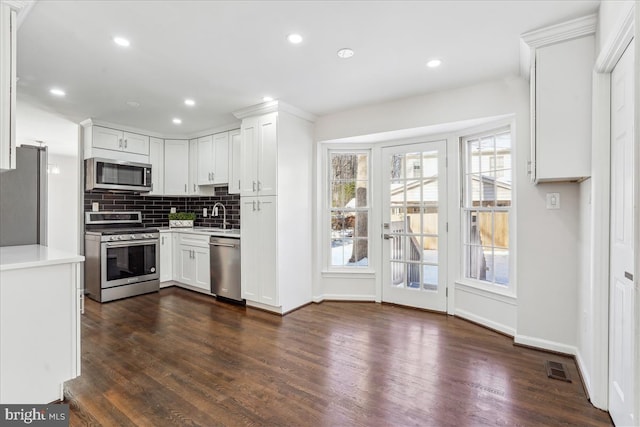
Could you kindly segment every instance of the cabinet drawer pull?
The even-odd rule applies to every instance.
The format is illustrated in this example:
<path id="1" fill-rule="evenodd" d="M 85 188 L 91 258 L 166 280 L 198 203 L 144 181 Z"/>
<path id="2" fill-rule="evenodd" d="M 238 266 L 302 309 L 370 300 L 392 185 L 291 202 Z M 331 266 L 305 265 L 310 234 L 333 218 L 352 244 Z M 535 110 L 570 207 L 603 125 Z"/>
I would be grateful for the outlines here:
<path id="1" fill-rule="evenodd" d="M 128 145 L 128 142 L 126 138 L 124 141 L 124 148 L 126 149 Z"/>

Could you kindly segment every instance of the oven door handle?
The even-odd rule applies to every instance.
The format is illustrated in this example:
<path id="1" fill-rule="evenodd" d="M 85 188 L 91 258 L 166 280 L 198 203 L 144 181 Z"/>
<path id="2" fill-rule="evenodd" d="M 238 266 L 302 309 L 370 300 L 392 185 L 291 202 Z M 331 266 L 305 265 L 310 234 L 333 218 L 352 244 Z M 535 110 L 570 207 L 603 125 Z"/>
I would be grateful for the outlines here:
<path id="1" fill-rule="evenodd" d="M 107 247 L 113 247 L 134 246 L 138 246 L 142 245 L 155 244 L 155 245 L 159 244 L 159 239 L 149 239 L 145 240 L 134 240 L 115 242 L 108 242 L 102 243 Z"/>

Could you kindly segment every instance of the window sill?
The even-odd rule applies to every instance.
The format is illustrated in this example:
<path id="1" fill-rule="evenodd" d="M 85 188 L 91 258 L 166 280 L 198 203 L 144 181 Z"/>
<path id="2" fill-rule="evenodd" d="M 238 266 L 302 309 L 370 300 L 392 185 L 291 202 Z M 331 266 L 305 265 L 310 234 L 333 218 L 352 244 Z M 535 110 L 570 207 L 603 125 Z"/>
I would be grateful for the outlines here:
<path id="1" fill-rule="evenodd" d="M 515 305 L 517 301 L 517 295 L 510 289 L 502 289 L 496 286 L 487 285 L 483 283 L 471 280 L 457 280 L 455 283 L 455 287 L 468 292 L 483 296 L 491 297 L 498 300 Z"/>
<path id="2" fill-rule="evenodd" d="M 374 269 L 368 268 L 357 268 L 352 269 L 339 269 L 341 270 L 333 269 L 326 269 L 321 271 L 321 276 L 324 278 L 376 278 L 376 273 Z"/>

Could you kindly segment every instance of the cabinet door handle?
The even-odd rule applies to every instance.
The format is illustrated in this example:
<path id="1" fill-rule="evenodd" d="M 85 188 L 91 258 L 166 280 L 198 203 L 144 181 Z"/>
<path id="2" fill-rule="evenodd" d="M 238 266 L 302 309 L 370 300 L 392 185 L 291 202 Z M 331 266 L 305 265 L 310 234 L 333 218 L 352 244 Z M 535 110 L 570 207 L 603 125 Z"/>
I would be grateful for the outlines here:
<path id="1" fill-rule="evenodd" d="M 241 183 L 239 179 L 238 182 L 238 190 L 241 190 Z"/>
<path id="2" fill-rule="evenodd" d="M 256 190 L 256 183 L 257 182 L 253 181 L 252 186 L 252 191 L 255 192 Z"/>
<path id="3" fill-rule="evenodd" d="M 193 184 L 193 191 L 196 192 L 196 186 L 197 185 Z"/>
<path id="4" fill-rule="evenodd" d="M 215 181 L 215 173 L 213 172 L 211 172 L 211 180 L 212 182 Z"/>
<path id="5" fill-rule="evenodd" d="M 260 191 L 261 191 L 261 182 L 259 181 L 257 181 L 257 190 Z"/>
<path id="6" fill-rule="evenodd" d="M 260 202 L 258 199 L 257 204 L 257 210 L 260 211 Z"/>
<path id="7" fill-rule="evenodd" d="M 256 211 L 256 208 L 255 201 L 252 201 L 253 212 L 254 211 Z"/>
<path id="8" fill-rule="evenodd" d="M 163 246 L 165 242 L 165 236 L 162 236 L 161 242 Z"/>
<path id="9" fill-rule="evenodd" d="M 187 184 L 185 184 L 184 187 L 184 192 L 187 193 Z"/>
<path id="10" fill-rule="evenodd" d="M 126 149 L 128 145 L 128 141 L 126 138 L 124 141 L 124 148 Z"/>
<path id="11" fill-rule="evenodd" d="M 122 138 L 119 138 L 119 148 L 123 148 L 123 142 Z"/>

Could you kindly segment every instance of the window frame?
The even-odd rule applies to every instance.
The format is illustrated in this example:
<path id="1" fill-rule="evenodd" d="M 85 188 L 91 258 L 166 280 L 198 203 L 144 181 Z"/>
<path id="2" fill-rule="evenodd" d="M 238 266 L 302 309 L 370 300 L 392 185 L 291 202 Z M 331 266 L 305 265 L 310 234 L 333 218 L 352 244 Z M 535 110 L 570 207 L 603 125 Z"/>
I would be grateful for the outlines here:
<path id="1" fill-rule="evenodd" d="M 373 211 L 372 207 L 373 197 L 372 160 L 373 154 L 371 148 L 345 146 L 340 148 L 328 146 L 324 149 L 325 157 L 323 184 L 324 189 L 322 202 L 323 206 L 323 219 L 321 229 L 323 237 L 323 249 L 324 263 L 323 273 L 342 273 L 353 274 L 372 273 L 374 260 L 372 256 L 373 245 L 371 237 L 372 227 L 371 229 Z M 363 212 L 367 212 L 367 237 L 368 265 L 332 265 L 332 229 L 331 224 L 332 212 L 344 210 L 332 207 L 331 199 L 332 195 L 332 163 L 331 159 L 334 154 L 343 154 L 366 155 L 367 159 L 367 207 L 354 207 L 348 211 Z"/>
<path id="2" fill-rule="evenodd" d="M 506 123 L 495 123 L 459 136 L 459 160 L 460 170 L 459 174 L 460 180 L 459 188 L 460 194 L 460 233 L 459 241 L 460 253 L 459 284 L 469 286 L 490 292 L 515 297 L 516 289 L 515 259 L 516 255 L 515 211 L 516 199 L 516 147 L 515 124 L 511 121 Z M 469 158 L 467 150 L 468 141 L 496 135 L 508 132 L 510 136 L 510 149 L 511 163 L 509 168 L 511 173 L 511 206 L 497 206 L 497 202 L 494 206 L 487 207 L 479 206 L 468 206 L 468 176 L 473 173 L 469 167 Z M 495 276 L 491 282 L 467 276 L 467 267 L 469 263 L 469 253 L 467 249 L 471 244 L 468 216 L 472 211 L 496 213 L 507 212 L 509 229 L 508 236 L 508 284 L 496 283 Z M 500 155 L 494 153 L 494 165 L 497 166 L 497 159 Z M 492 233 L 495 233 L 495 223 L 492 219 Z M 492 251 L 497 247 L 495 241 L 491 245 Z M 494 166 L 494 172 L 499 170 Z"/>

